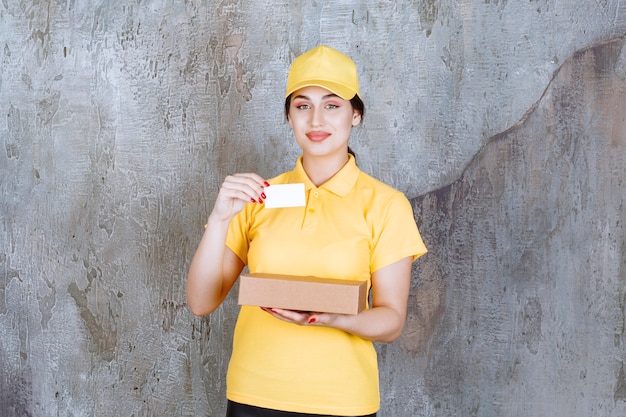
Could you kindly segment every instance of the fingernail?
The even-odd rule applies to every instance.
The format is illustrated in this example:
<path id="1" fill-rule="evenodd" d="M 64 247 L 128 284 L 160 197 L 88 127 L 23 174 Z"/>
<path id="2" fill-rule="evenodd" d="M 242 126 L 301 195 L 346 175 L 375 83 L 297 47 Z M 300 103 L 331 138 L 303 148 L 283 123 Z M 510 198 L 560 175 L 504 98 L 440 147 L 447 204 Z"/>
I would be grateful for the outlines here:
<path id="1" fill-rule="evenodd" d="M 310 317 L 312 318 L 309 318 L 308 323 L 311 324 L 316 322 L 318 320 L 314 317 Z"/>
<path id="2" fill-rule="evenodd" d="M 253 203 L 254 203 L 258 202 L 253 198 L 252 198 L 249 200 Z"/>
<path id="3" fill-rule="evenodd" d="M 264 185 L 267 187 L 271 186 L 270 185 L 267 181 L 264 181 Z"/>
<path id="4" fill-rule="evenodd" d="M 266 199 L 266 197 L 265 193 L 262 192 L 261 195 L 262 198 L 265 199 Z"/>

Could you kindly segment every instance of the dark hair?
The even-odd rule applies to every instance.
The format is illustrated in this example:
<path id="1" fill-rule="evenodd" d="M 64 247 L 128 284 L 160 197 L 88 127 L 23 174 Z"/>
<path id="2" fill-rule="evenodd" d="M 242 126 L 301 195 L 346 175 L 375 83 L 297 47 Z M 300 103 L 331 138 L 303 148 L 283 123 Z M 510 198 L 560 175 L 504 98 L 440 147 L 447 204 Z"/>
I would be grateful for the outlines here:
<path id="1" fill-rule="evenodd" d="M 349 100 L 351 104 L 353 109 L 357 110 L 361 116 L 361 120 L 363 120 L 365 111 L 364 103 L 359 96 L 355 94 L 353 98 Z M 289 111 L 290 109 L 291 99 L 293 94 L 291 94 L 286 98 L 284 106 L 285 112 L 285 116 L 288 120 Z M 352 149 L 348 145 L 348 153 L 352 155 L 356 160 L 356 155 Z"/>

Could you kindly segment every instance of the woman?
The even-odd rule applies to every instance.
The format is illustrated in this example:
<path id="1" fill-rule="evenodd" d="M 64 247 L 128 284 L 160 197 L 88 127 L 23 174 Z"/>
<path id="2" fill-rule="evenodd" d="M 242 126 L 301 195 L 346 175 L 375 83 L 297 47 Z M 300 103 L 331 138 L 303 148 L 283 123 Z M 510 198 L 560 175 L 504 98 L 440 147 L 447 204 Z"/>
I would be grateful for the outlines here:
<path id="1" fill-rule="evenodd" d="M 372 293 L 371 307 L 356 315 L 309 313 L 274 308 L 242 307 L 237 321 L 227 379 L 228 417 L 266 416 L 374 416 L 380 406 L 377 360 L 372 342 L 391 342 L 401 334 L 405 320 L 412 262 L 427 251 L 414 221 L 410 204 L 403 194 L 360 171 L 348 146 L 351 129 L 360 124 L 364 114 L 355 64 L 350 58 L 329 47 L 319 46 L 296 58 L 289 71 L 285 105 L 287 120 L 302 151 L 294 170 L 267 181 L 255 173 L 234 174 L 225 179 L 208 220 L 206 230 L 190 266 L 187 287 L 188 304 L 195 315 L 207 315 L 222 303 L 246 264 L 251 272 L 326 277 L 367 281 Z M 287 183 L 305 183 L 306 207 L 277 209 L 264 208 L 265 187 Z"/>

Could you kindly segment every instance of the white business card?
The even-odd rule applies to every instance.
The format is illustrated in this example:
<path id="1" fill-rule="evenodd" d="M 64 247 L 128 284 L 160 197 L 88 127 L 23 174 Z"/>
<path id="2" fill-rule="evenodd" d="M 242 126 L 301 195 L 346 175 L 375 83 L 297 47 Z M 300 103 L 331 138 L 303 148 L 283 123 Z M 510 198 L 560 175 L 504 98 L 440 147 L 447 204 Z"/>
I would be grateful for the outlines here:
<path id="1" fill-rule="evenodd" d="M 293 184 L 275 184 L 263 189 L 266 196 L 264 202 L 265 208 L 299 207 L 306 205 L 305 197 L 305 189 L 303 183 L 297 183 Z"/>

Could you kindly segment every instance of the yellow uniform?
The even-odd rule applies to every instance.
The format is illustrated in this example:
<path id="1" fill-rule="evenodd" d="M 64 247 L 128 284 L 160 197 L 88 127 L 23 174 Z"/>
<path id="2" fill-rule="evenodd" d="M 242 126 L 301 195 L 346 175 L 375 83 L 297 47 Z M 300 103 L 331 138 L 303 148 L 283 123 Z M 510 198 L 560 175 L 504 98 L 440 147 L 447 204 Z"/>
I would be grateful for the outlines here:
<path id="1" fill-rule="evenodd" d="M 269 180 L 269 184 L 305 183 L 306 207 L 268 209 L 261 204 L 248 204 L 231 222 L 226 244 L 249 266 L 250 272 L 316 276 L 367 281 L 369 290 L 373 272 L 406 257 L 414 259 L 427 252 L 414 221 L 411 205 L 402 193 L 362 172 L 351 155 L 348 163 L 333 177 L 318 188 L 308 178 L 299 159 L 294 170 Z M 279 320 L 257 307 L 242 306 L 235 329 L 232 354 L 227 377 L 227 398 L 233 401 L 271 409 L 333 415 L 361 415 L 377 412 L 380 403 L 377 360 L 372 342 L 333 328 L 300 326 Z"/>

